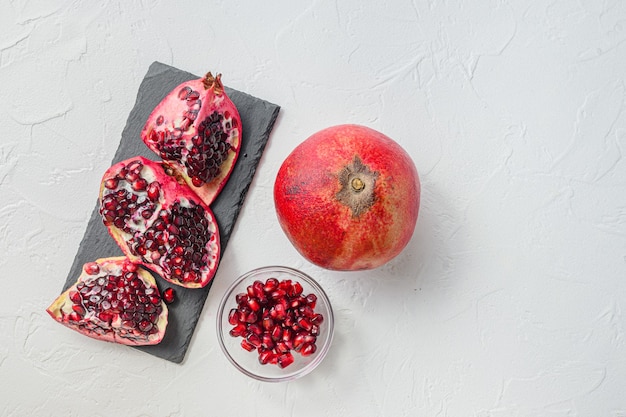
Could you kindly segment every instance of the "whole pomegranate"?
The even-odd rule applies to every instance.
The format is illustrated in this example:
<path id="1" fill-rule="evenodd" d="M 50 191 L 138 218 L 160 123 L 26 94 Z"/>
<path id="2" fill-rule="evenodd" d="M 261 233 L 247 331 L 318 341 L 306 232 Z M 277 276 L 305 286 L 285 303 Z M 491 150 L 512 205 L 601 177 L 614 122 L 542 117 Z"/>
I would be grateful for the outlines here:
<path id="1" fill-rule="evenodd" d="M 274 186 L 274 199 L 279 223 L 293 245 L 309 261 L 324 268 L 334 270 L 363 270 L 376 268 L 388 262 L 402 251 L 413 235 L 418 215 L 420 196 L 420 185 L 417 170 L 409 155 L 394 141 L 378 131 L 359 125 L 339 125 L 322 130 L 312 135 L 293 150 L 280 167 Z"/>

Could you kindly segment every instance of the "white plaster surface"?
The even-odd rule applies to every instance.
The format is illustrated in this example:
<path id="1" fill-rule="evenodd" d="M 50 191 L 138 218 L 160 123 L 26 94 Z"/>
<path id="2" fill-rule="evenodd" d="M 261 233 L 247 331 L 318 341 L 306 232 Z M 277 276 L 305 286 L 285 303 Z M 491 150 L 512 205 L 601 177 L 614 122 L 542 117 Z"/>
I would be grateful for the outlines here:
<path id="1" fill-rule="evenodd" d="M 0 5 L 0 403 L 0 416 L 275 416 L 626 417 L 626 159 L 626 2 L 619 0 L 505 0 L 239 1 L 121 1 L 1 0 Z M 222 72 L 225 84 L 283 107 L 213 286 L 184 363 L 177 365 L 129 348 L 92 340 L 55 323 L 44 311 L 60 291 L 95 202 L 100 178 L 113 156 L 142 77 L 154 60 L 194 73 Z M 400 143 L 414 159 L 422 179 L 422 205 L 415 235 L 404 253 L 377 271 L 346 273 L 324 271 L 301 258 L 278 227 L 272 200 L 273 180 L 283 159 L 301 141 L 319 129 L 338 123 L 360 123 L 382 131 Z M 271 263 L 300 268 L 318 279 L 328 292 L 336 313 L 336 336 L 330 354 L 317 370 L 301 380 L 279 384 L 257 383 L 240 373 L 223 357 L 215 337 L 215 316 L 220 296 L 237 275 Z"/>

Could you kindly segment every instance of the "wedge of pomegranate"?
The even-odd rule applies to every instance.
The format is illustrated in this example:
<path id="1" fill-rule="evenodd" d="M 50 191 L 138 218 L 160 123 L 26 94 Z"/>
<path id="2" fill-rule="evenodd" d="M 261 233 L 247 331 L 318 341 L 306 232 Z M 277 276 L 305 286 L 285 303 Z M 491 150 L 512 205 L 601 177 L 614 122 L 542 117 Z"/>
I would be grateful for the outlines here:
<path id="1" fill-rule="evenodd" d="M 47 310 L 51 317 L 60 323 L 87 336 L 101 340 L 128 345 L 151 345 L 158 344 L 164 336 L 168 322 L 168 310 L 162 299 L 153 277 L 148 271 L 132 263 L 125 256 L 99 259 L 85 264 L 82 272 L 75 283 L 55 300 Z"/>
<path id="2" fill-rule="evenodd" d="M 149 117 L 141 133 L 142 140 L 153 151 L 159 155 L 166 164 L 175 169 L 193 191 L 199 195 L 206 205 L 210 205 L 224 186 L 233 168 L 239 153 L 241 136 L 241 120 L 237 109 L 224 90 L 220 74 L 214 77 L 210 72 L 205 77 L 185 82 L 177 86 L 158 104 Z"/>
<path id="3" fill-rule="evenodd" d="M 100 189 L 100 212 L 109 232 L 129 259 L 133 262 L 141 264 L 154 271 L 171 283 L 189 288 L 198 288 L 206 286 L 214 276 L 218 265 L 220 253 L 220 240 L 217 222 L 210 208 L 184 184 L 179 184 L 175 178 L 167 174 L 160 163 L 141 157 L 134 157 L 118 163 L 109 168 L 104 174 Z"/>

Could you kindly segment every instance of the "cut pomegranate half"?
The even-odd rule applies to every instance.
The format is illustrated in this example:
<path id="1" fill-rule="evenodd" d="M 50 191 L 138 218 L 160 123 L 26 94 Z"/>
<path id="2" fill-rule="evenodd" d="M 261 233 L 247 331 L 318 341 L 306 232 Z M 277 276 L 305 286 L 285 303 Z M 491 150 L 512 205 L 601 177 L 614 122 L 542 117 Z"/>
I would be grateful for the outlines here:
<path id="1" fill-rule="evenodd" d="M 161 157 L 164 162 L 175 170 L 195 193 L 199 195 L 206 205 L 210 205 L 222 189 L 231 173 L 239 153 L 241 136 L 241 120 L 237 109 L 224 90 L 220 73 L 215 77 L 209 72 L 205 77 L 185 82 L 174 88 L 155 108 L 149 117 L 141 133 L 141 138 L 147 146 Z"/>
<path id="2" fill-rule="evenodd" d="M 148 271 L 132 263 L 125 257 L 101 258 L 85 264 L 82 272 L 75 283 L 55 300 L 47 310 L 51 317 L 60 323 L 84 335 L 101 340 L 128 345 L 154 345 L 162 341 L 168 322 L 168 310 L 162 299 L 153 277 Z"/>
<path id="3" fill-rule="evenodd" d="M 174 177 L 167 174 L 161 164 L 142 157 L 134 157 L 113 165 L 104 173 L 100 189 L 100 211 L 105 225 L 122 250 L 133 262 L 141 264 L 151 269 L 173 284 L 189 288 L 198 288 L 206 286 L 213 277 L 217 269 L 220 253 L 220 240 L 217 222 L 210 208 L 184 184 L 179 184 Z"/>

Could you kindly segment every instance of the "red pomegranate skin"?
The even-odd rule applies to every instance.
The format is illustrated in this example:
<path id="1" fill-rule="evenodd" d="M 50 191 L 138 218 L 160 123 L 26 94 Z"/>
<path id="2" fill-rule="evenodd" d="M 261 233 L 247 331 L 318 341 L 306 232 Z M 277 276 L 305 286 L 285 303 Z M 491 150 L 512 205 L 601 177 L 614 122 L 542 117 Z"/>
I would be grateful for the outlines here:
<path id="1" fill-rule="evenodd" d="M 277 175 L 274 188 L 274 201 L 279 223 L 287 236 L 299 253 L 311 262 L 326 269 L 351 271 L 373 269 L 383 265 L 395 257 L 406 247 L 414 232 L 420 204 L 420 184 L 417 170 L 411 158 L 401 146 L 380 132 L 364 126 L 347 124 L 330 127 L 315 133 L 295 148 L 282 164 Z M 358 178 L 355 189 L 352 185 L 354 177 Z"/>

